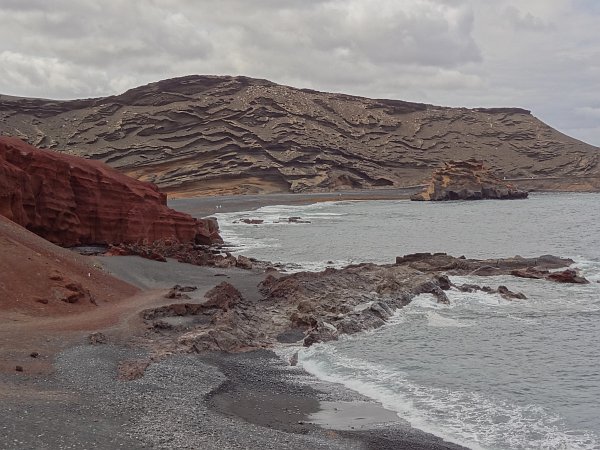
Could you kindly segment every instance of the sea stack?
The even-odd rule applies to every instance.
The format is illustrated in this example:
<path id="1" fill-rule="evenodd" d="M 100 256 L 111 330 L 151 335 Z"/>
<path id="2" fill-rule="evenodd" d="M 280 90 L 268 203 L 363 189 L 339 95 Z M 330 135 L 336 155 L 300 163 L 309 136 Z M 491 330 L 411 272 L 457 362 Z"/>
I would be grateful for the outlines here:
<path id="1" fill-rule="evenodd" d="M 528 192 L 520 189 L 500 179 L 486 168 L 483 161 L 472 159 L 463 161 L 450 161 L 445 163 L 443 167 L 435 170 L 427 188 L 422 192 L 411 197 L 413 201 L 472 200 L 489 199 L 523 199 L 528 197 Z"/>

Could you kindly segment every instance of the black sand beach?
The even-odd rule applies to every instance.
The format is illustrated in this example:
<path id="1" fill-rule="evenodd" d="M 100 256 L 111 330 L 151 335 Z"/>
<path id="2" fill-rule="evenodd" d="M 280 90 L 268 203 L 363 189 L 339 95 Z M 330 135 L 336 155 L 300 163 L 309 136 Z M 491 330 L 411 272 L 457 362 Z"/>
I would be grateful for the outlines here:
<path id="1" fill-rule="evenodd" d="M 217 213 L 221 213 L 252 210 L 265 206 L 276 205 L 306 204 L 329 201 L 360 200 L 388 200 L 409 199 L 411 195 L 421 191 L 424 185 L 403 188 L 387 189 L 353 190 L 317 193 L 286 193 L 251 195 L 216 196 L 204 197 L 176 198 L 169 199 L 169 206 L 179 211 L 185 212 L 196 217 L 204 217 Z"/>
<path id="2" fill-rule="evenodd" d="M 54 369 L 50 374 L 0 373 L 0 390 L 3 399 L 0 405 L 0 447 L 8 449 L 126 448 L 281 449 L 452 449 L 463 448 L 411 427 L 392 412 L 341 386 L 322 382 L 311 377 L 300 368 L 290 366 L 271 351 L 265 350 L 234 354 L 219 353 L 167 355 L 151 364 L 141 378 L 127 381 L 118 379 L 118 366 L 123 361 L 134 361 L 147 356 L 145 351 L 123 337 L 123 329 L 100 329 L 109 338 L 106 345 L 90 345 L 83 334 L 77 344 L 61 351 L 54 360 Z M 170 261 L 164 263 L 133 257 L 98 257 L 97 262 L 108 272 L 141 288 L 162 293 L 175 284 L 198 286 L 190 301 L 198 301 L 206 291 L 225 279 L 250 298 L 257 295 L 257 284 L 264 275 L 257 271 L 200 267 Z M 245 210 L 248 206 L 244 199 L 231 199 L 228 209 L 243 204 Z"/>

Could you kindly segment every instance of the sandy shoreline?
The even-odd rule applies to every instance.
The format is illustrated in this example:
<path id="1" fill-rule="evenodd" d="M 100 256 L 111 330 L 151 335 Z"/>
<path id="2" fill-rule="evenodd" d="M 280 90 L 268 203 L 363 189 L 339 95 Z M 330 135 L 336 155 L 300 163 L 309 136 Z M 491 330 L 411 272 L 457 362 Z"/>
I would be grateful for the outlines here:
<path id="1" fill-rule="evenodd" d="M 48 358 L 54 370 L 37 373 L 26 366 L 24 372 L 3 371 L 0 378 L 0 448 L 12 449 L 23 448 L 201 448 L 212 449 L 235 448 L 303 449 L 310 448 L 337 449 L 451 449 L 462 448 L 413 428 L 379 405 L 341 386 L 320 382 L 299 368 L 289 366 L 272 352 L 264 350 L 237 354 L 176 354 L 157 360 L 148 367 L 143 377 L 128 382 L 118 379 L 118 366 L 124 361 L 137 361 L 147 357 L 146 350 L 136 344 L 145 331 L 129 319 L 101 330 L 108 338 L 108 345 L 92 345 L 87 342 L 87 334 L 98 329 L 80 330 L 70 338 L 72 343 L 53 356 L 42 353 L 41 358 Z M 139 287 L 157 293 L 144 300 L 151 304 L 173 302 L 161 298 L 165 290 L 175 284 L 194 284 L 199 288 L 190 301 L 198 301 L 204 292 L 225 278 L 246 295 L 251 295 L 261 274 L 253 271 L 199 267 L 173 262 L 163 263 L 132 257 L 98 258 L 108 271 Z M 22 359 L 51 337 L 44 329 L 38 332 L 33 328 L 31 346 L 20 350 Z M 59 329 L 52 336 L 61 334 Z"/>

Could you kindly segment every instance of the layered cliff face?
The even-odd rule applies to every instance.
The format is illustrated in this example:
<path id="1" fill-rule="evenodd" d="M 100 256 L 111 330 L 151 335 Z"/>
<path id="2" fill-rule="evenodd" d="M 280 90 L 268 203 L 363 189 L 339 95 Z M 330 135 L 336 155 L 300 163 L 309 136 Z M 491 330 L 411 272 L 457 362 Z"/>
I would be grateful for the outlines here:
<path id="1" fill-rule="evenodd" d="M 0 214 L 54 243 L 64 246 L 72 246 L 82 244 L 116 244 L 143 241 L 171 240 L 209 244 L 220 241 L 216 221 L 210 219 L 198 220 L 186 214 L 175 211 L 166 206 L 166 196 L 159 191 L 156 186 L 130 178 L 100 162 L 34 148 L 18 139 L 0 137 Z"/>
<path id="2" fill-rule="evenodd" d="M 600 188 L 600 149 L 561 134 L 522 109 L 481 109 L 449 108 L 392 100 L 371 99 L 291 88 L 266 81 L 239 77 L 190 76 L 154 83 L 130 90 L 121 95 L 97 99 L 64 101 L 0 97 L 0 133 L 18 135 L 30 143 L 103 161 L 134 177 L 153 182 L 168 192 L 183 195 L 280 191 L 320 191 L 349 188 L 397 187 L 421 184 L 445 161 L 474 158 L 485 161 L 500 178 L 527 178 L 529 188 L 549 186 L 556 189 L 596 190 Z"/>
<path id="3" fill-rule="evenodd" d="M 430 183 L 423 192 L 412 196 L 410 200 L 421 201 L 466 200 L 493 199 L 518 199 L 527 198 L 529 192 L 519 189 L 511 184 L 499 179 L 485 167 L 482 161 L 469 160 L 467 161 L 452 161 L 445 163 L 443 167 L 436 169 L 433 173 Z"/>

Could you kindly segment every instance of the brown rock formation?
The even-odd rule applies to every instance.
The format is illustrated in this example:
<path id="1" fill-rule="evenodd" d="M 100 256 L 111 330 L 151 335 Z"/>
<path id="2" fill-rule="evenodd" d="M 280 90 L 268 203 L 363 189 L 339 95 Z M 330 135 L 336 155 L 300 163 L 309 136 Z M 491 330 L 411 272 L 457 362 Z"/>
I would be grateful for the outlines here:
<path id="1" fill-rule="evenodd" d="M 434 168 L 449 160 L 474 158 L 486 161 L 499 177 L 527 179 L 528 188 L 549 187 L 555 189 L 592 190 L 600 188 L 600 162 L 599 149 L 564 135 L 538 120 L 526 110 L 517 108 L 474 109 L 441 107 L 395 100 L 372 99 L 293 88 L 266 81 L 241 77 L 190 76 L 162 81 L 133 89 L 120 95 L 97 99 L 59 101 L 0 96 L 0 133 L 18 136 L 37 146 L 55 149 L 103 161 L 134 177 L 153 182 L 167 192 L 188 195 L 219 193 L 247 193 L 273 191 L 322 191 L 349 188 L 395 187 L 422 184 Z"/>
<path id="2" fill-rule="evenodd" d="M 156 186 L 127 177 L 103 163 L 35 148 L 15 138 L 0 137 L 0 214 L 23 226 L 50 241 L 63 246 L 72 246 L 82 244 L 113 244 L 164 239 L 209 244 L 220 241 L 216 221 L 209 219 L 197 220 L 186 214 L 174 211 L 166 206 L 166 196 L 159 191 Z"/>
<path id="3" fill-rule="evenodd" d="M 485 167 L 483 162 L 474 160 L 466 161 L 452 161 L 445 163 L 443 167 L 435 170 L 428 186 L 423 192 L 412 196 L 410 200 L 423 201 L 466 200 L 495 199 L 518 199 L 527 198 L 528 192 L 518 189 L 512 185 L 501 180 Z"/>

